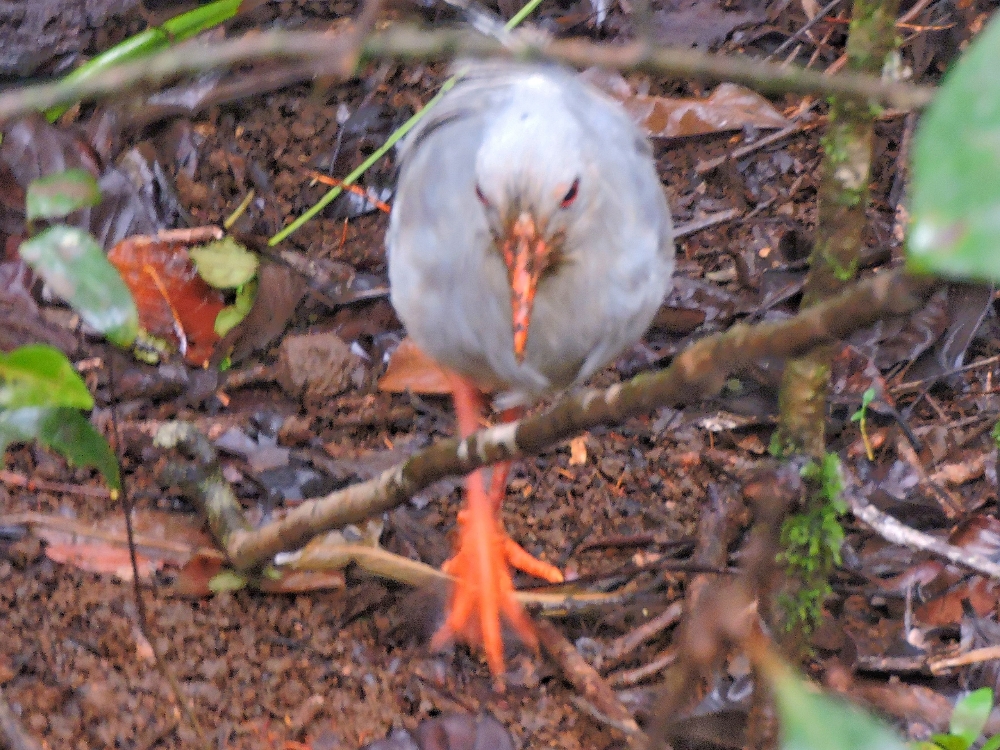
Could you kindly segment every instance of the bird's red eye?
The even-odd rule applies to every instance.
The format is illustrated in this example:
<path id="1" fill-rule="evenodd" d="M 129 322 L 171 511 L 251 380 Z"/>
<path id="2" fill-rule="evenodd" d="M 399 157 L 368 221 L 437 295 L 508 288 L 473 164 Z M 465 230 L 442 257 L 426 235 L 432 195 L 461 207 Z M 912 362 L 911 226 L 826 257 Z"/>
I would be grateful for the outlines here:
<path id="1" fill-rule="evenodd" d="M 489 202 L 482 190 L 477 183 L 475 187 L 475 192 L 478 199 L 483 206 L 489 207 Z"/>
<path id="2" fill-rule="evenodd" d="M 560 206 L 565 209 L 572 205 L 577 198 L 579 185 L 579 178 L 576 178 L 562 200 Z"/>

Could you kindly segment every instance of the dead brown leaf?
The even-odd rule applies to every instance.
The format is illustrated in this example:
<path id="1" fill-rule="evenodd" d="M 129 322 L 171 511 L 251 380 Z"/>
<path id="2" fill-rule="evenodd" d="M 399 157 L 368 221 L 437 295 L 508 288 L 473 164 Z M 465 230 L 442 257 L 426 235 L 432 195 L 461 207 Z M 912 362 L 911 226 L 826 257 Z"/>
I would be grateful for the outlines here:
<path id="1" fill-rule="evenodd" d="M 451 393 L 448 377 L 443 368 L 421 350 L 410 338 L 406 336 L 393 353 L 386 371 L 379 381 L 378 385 L 380 390 L 395 393 L 410 392 L 427 395 L 443 395 Z"/>
<path id="2" fill-rule="evenodd" d="M 582 76 L 620 101 L 633 120 L 653 138 L 675 138 L 741 130 L 748 126 L 763 129 L 780 129 L 788 126 L 791 122 L 763 97 L 747 88 L 731 83 L 720 84 L 707 98 L 676 98 L 636 94 L 620 74 L 590 68 Z"/>

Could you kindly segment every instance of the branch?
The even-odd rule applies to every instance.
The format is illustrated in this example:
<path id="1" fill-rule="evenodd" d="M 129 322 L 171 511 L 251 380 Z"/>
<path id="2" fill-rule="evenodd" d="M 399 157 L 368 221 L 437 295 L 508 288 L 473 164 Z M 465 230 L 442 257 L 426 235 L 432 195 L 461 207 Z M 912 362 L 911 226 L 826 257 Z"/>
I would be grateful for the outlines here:
<path id="1" fill-rule="evenodd" d="M 603 391 L 586 389 L 561 400 L 546 412 L 476 433 L 461 441 L 453 439 L 441 441 L 370 480 L 306 502 L 289 511 L 285 518 L 252 531 L 238 523 L 224 524 L 223 545 L 235 569 L 252 569 L 282 551 L 299 548 L 314 535 L 390 510 L 435 481 L 501 461 L 534 454 L 559 441 L 596 426 L 617 424 L 632 416 L 650 412 L 664 405 L 676 406 L 716 395 L 729 377 L 765 357 L 790 358 L 801 354 L 819 344 L 839 339 L 884 317 L 909 313 L 919 308 L 933 288 L 932 282 L 913 278 L 894 270 L 862 281 L 837 297 L 809 309 L 786 321 L 751 326 L 739 323 L 723 333 L 701 339 L 677 356 L 666 370 L 644 374 Z M 217 522 L 233 510 L 208 513 Z"/>
<path id="2" fill-rule="evenodd" d="M 841 291 L 858 273 L 863 232 L 866 226 L 876 113 L 871 106 L 837 97 L 831 102 L 828 125 L 824 134 L 818 186 L 815 238 L 800 307 L 806 308 Z M 786 365 L 779 390 L 779 444 L 819 459 L 826 450 L 826 401 L 834 352 L 832 347 L 820 347 Z M 854 0 L 846 51 L 849 68 L 857 73 L 877 74 L 896 44 L 895 20 L 900 0 Z M 824 579 L 828 572 L 821 566 L 815 572 Z"/>
<path id="3" fill-rule="evenodd" d="M 514 36 L 512 47 L 504 50 L 498 43 L 467 31 L 455 30 L 422 31 L 412 27 L 398 26 L 366 40 L 363 57 L 388 57 L 408 59 L 438 59 L 456 56 L 511 56 L 518 59 L 539 57 L 555 60 L 580 68 L 595 66 L 620 70 L 640 70 L 665 76 L 710 82 L 729 81 L 744 84 L 764 93 L 775 94 L 789 93 L 835 95 L 866 101 L 874 101 L 903 110 L 924 108 L 929 103 L 935 91 L 933 87 L 884 82 L 878 77 L 849 73 L 833 76 L 795 66 L 785 66 L 740 55 L 711 54 L 692 49 L 653 46 L 641 41 L 622 44 L 602 44 L 576 38 L 549 40 L 530 30 Z"/>
<path id="4" fill-rule="evenodd" d="M 582 68 L 593 65 L 622 70 L 642 70 L 660 75 L 704 81 L 734 81 L 771 94 L 790 93 L 835 95 L 878 103 L 904 110 L 924 108 L 931 100 L 934 88 L 883 81 L 877 77 L 848 73 L 828 77 L 815 71 L 736 56 L 714 55 L 692 50 L 651 46 L 641 41 L 622 45 L 599 44 L 580 39 L 550 40 L 531 30 L 512 34 L 510 47 L 468 30 L 420 30 L 412 27 L 396 26 L 361 40 L 355 30 L 342 33 L 271 31 L 208 44 L 196 39 L 175 46 L 147 58 L 104 71 L 84 80 L 65 80 L 23 87 L 0 94 L 0 121 L 58 105 L 115 96 L 138 87 L 159 85 L 178 76 L 262 61 L 286 60 L 298 64 L 302 80 L 319 74 L 346 79 L 353 74 L 357 62 L 379 58 L 433 60 L 449 59 L 458 56 L 512 56 L 518 59 L 547 58 Z"/>
<path id="5" fill-rule="evenodd" d="M 884 539 L 890 543 L 921 551 L 927 551 L 993 579 L 1000 580 L 1000 565 L 987 558 L 905 525 L 894 517 L 881 511 L 863 498 L 858 479 L 850 471 L 845 471 L 846 486 L 843 497 L 848 504 L 853 515 L 867 525 Z"/>

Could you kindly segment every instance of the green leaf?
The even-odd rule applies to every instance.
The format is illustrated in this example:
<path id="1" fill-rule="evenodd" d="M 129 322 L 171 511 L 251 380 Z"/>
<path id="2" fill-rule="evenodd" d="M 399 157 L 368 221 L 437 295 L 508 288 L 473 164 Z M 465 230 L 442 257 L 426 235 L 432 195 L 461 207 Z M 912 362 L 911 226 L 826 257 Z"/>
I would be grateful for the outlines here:
<path id="1" fill-rule="evenodd" d="M 863 393 L 861 406 L 851 417 L 850 422 L 858 422 L 864 419 L 868 408 L 876 395 L 875 389 L 870 387 Z"/>
<path id="2" fill-rule="evenodd" d="M 93 408 L 93 399 L 82 379 L 62 352 L 48 345 L 29 345 L 18 348 L 8 354 L 0 353 L 0 408 L 18 408 L 30 406 L 69 407 L 88 410 Z"/>
<path id="3" fill-rule="evenodd" d="M 208 586 L 212 592 L 216 593 L 239 590 L 247 586 L 248 579 L 231 569 L 226 569 L 217 574 L 210 579 Z"/>
<path id="4" fill-rule="evenodd" d="M 962 737 L 954 734 L 936 734 L 931 737 L 932 742 L 934 747 L 944 750 L 968 750 L 971 744 Z"/>
<path id="5" fill-rule="evenodd" d="M 989 738 L 982 746 L 979 750 L 1000 750 L 1000 733 Z"/>
<path id="6" fill-rule="evenodd" d="M 26 216 L 28 220 L 61 218 L 80 209 L 96 205 L 100 202 L 101 196 L 97 182 L 90 172 L 83 169 L 71 169 L 63 172 L 42 177 L 30 183 L 26 195 Z"/>
<path id="7" fill-rule="evenodd" d="M 256 296 L 257 286 L 256 280 L 240 287 L 233 305 L 228 306 L 219 311 L 214 325 L 214 329 L 218 336 L 223 337 L 246 317 L 253 305 Z"/>
<path id="8" fill-rule="evenodd" d="M 215 288 L 224 289 L 237 288 L 247 283 L 255 276 L 259 263 L 257 256 L 247 250 L 229 236 L 220 240 L 189 250 L 189 254 L 196 265 L 198 273 L 204 281 Z"/>
<path id="9" fill-rule="evenodd" d="M 120 346 L 127 347 L 133 342 L 138 332 L 138 314 L 130 292 L 117 271 L 91 236 L 82 230 L 57 224 L 20 245 L 20 255 L 50 286 L 55 293 L 71 305 L 87 323 Z"/>
<path id="10" fill-rule="evenodd" d="M 106 440 L 78 410 L 69 408 L 53 408 L 29 407 L 9 410 L 0 410 L 0 455 L 10 444 L 36 441 L 54 450 L 76 466 L 96 468 L 100 471 L 109 487 L 115 490 L 121 489 L 117 460 Z"/>
<path id="11" fill-rule="evenodd" d="M 775 693 L 781 728 L 781 748 L 787 750 L 906 750 L 906 746 L 889 727 L 865 712 L 842 701 L 823 694 L 789 671 L 783 671 L 772 675 L 771 683 Z"/>
<path id="12" fill-rule="evenodd" d="M 996 16 L 974 40 L 966 52 L 944 79 L 938 93 L 919 125 L 914 143 L 911 221 L 908 244 L 908 267 L 913 271 L 933 273 L 952 278 L 1000 282 L 1000 102 L 1000 77 L 996 73 L 996 52 L 1000 47 L 1000 16 Z"/>
<path id="13" fill-rule="evenodd" d="M 985 687 L 970 693 L 957 702 L 954 708 L 950 723 L 950 733 L 964 739 L 967 746 L 971 745 L 983 731 L 993 706 L 993 692 L 991 688 Z"/>

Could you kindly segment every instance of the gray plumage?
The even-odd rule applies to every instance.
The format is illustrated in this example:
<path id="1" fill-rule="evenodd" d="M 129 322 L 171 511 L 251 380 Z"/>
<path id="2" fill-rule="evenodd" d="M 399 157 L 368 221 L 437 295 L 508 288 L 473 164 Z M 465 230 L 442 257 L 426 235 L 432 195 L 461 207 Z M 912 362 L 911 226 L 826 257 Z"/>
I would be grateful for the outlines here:
<path id="1" fill-rule="evenodd" d="M 646 139 L 617 103 L 557 66 L 501 64 L 476 64 L 404 141 L 398 186 L 387 238 L 392 303 L 414 341 L 435 360 L 484 386 L 509 392 L 504 405 L 530 402 L 548 391 L 564 389 L 589 377 L 642 335 L 670 287 L 675 257 L 670 214 Z M 558 253 L 558 260 L 538 284 L 524 358 L 519 364 L 513 352 L 510 285 L 497 238 L 520 211 L 530 211 Z M 561 205 L 575 179 L 579 189 L 570 206 Z"/>

